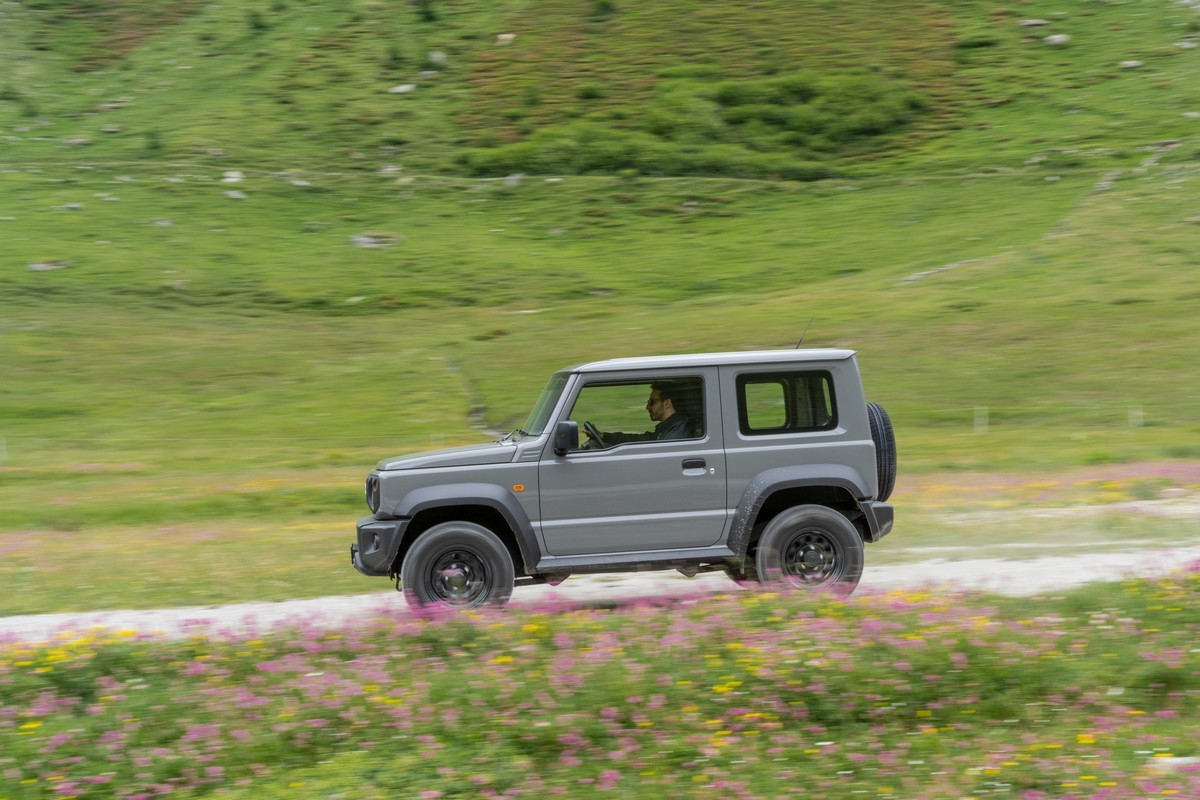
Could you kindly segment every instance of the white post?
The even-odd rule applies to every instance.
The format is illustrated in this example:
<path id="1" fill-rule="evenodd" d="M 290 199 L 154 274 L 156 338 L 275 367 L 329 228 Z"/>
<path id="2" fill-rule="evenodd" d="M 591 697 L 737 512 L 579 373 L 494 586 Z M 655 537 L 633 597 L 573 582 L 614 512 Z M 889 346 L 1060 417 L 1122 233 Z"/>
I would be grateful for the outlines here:
<path id="1" fill-rule="evenodd" d="M 989 423 L 989 411 L 988 407 L 975 407 L 974 412 L 974 433 L 979 434 L 984 434 L 988 433 Z"/>

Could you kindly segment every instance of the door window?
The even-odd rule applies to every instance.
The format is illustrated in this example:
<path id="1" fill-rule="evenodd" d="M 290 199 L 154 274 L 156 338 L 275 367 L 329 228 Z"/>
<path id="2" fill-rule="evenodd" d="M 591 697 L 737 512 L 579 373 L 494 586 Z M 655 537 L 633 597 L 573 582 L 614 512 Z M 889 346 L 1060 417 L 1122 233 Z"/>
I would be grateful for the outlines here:
<path id="1" fill-rule="evenodd" d="M 615 382 L 610 381 L 590 383 L 583 386 L 568 417 L 577 422 L 586 435 L 590 424 L 600 437 L 584 435 L 583 449 L 607 449 L 619 445 L 639 442 L 696 439 L 705 436 L 705 414 L 702 379 L 698 377 L 673 377 L 659 380 L 651 379 Z"/>

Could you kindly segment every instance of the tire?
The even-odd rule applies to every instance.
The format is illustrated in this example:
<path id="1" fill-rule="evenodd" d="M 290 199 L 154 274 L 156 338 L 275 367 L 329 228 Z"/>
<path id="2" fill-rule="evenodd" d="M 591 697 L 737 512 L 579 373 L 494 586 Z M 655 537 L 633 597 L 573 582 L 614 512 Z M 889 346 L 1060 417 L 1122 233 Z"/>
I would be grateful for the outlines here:
<path id="1" fill-rule="evenodd" d="M 875 445 L 878 483 L 878 493 L 876 500 L 883 502 L 888 500 L 894 488 L 897 470 L 897 456 L 894 432 L 888 413 L 878 403 L 868 403 L 867 407 L 873 441 Z"/>
<path id="2" fill-rule="evenodd" d="M 508 549 L 494 532 L 474 523 L 451 521 L 434 526 L 418 537 L 406 555 L 401 566 L 401 584 L 406 601 L 411 607 L 440 606 L 458 609 L 473 608 L 487 604 L 500 605 L 508 601 L 514 587 L 515 573 L 513 561 Z"/>
<path id="3" fill-rule="evenodd" d="M 825 506 L 803 505 L 786 510 L 770 521 L 764 530 L 754 553 L 754 571 L 762 584 L 781 583 L 805 589 L 831 590 L 843 594 L 850 594 L 861 580 L 864 564 L 864 547 L 860 534 L 845 516 Z"/>

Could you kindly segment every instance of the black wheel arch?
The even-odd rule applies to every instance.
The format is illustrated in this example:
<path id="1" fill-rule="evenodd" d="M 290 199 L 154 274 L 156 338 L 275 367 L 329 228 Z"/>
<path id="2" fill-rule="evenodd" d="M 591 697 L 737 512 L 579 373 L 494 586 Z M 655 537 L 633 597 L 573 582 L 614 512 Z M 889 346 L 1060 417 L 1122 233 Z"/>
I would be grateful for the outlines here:
<path id="1" fill-rule="evenodd" d="M 763 472 L 749 483 L 736 509 L 728 540 L 728 548 L 742 556 L 749 554 L 754 545 L 756 537 L 770 520 L 787 509 L 800 505 L 821 505 L 834 509 L 847 517 L 866 541 L 870 535 L 859 500 L 869 494 L 857 473 L 847 468 L 834 465 L 811 465 L 802 467 L 782 467 Z"/>
<path id="2" fill-rule="evenodd" d="M 406 495 L 396 506 L 393 513 L 397 517 L 410 519 L 399 548 L 392 561 L 392 574 L 398 574 L 405 555 L 419 535 L 433 526 L 450 521 L 471 522 L 487 528 L 497 535 L 509 550 L 519 574 L 531 574 L 541 555 L 536 535 L 528 516 L 514 495 L 507 489 L 493 484 L 474 483 L 470 484 L 447 484 L 416 489 Z"/>

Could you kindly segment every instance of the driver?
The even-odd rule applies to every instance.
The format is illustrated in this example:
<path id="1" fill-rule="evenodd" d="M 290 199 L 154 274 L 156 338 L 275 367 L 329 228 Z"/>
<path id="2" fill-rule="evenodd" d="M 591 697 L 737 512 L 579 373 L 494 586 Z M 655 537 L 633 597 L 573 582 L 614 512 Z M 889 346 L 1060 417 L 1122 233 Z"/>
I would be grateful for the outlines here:
<path id="1" fill-rule="evenodd" d="M 642 433 L 600 432 L 606 446 L 628 442 L 681 439 L 689 437 L 689 418 L 675 407 L 681 388 L 676 384 L 664 381 L 653 383 L 646 407 L 651 420 L 658 423 L 653 431 Z"/>

